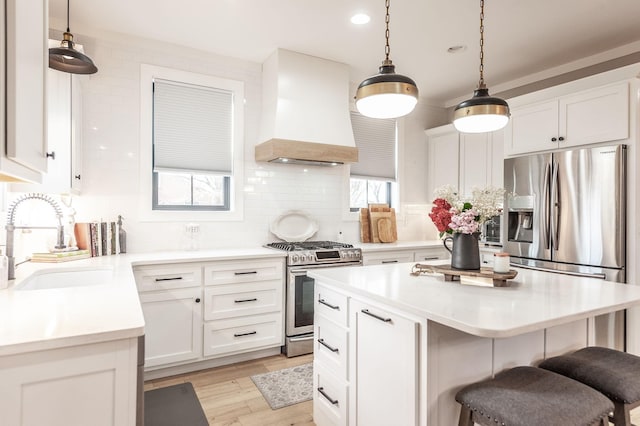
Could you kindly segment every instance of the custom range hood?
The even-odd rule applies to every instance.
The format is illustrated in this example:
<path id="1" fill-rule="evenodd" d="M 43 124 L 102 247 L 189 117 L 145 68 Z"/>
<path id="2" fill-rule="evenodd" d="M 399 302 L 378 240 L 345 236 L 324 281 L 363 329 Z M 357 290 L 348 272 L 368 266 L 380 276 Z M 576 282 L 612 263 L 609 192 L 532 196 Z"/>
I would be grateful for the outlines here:
<path id="1" fill-rule="evenodd" d="M 262 76 L 263 95 L 262 100 L 262 115 L 259 144 L 255 148 L 255 157 L 256 161 L 298 164 L 331 165 L 358 162 L 358 156 L 351 125 L 349 107 L 349 74 L 348 65 L 278 48 L 263 65 Z"/>

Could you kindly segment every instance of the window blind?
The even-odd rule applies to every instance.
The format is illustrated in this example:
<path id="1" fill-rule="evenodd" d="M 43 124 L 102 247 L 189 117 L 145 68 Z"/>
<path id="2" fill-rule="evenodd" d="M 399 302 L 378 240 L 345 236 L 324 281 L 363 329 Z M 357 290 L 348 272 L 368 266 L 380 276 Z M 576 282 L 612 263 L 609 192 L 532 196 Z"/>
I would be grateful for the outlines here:
<path id="1" fill-rule="evenodd" d="M 233 93 L 230 91 L 157 79 L 155 79 L 153 97 L 153 154 L 154 172 L 167 171 L 200 174 L 219 174 L 230 175 L 232 171 L 232 143 Z"/>
<path id="2" fill-rule="evenodd" d="M 359 162 L 351 164 L 350 173 L 352 177 L 360 177 L 370 179 L 380 179 L 390 181 L 395 181 L 396 177 L 396 120 L 392 119 L 377 119 L 364 116 L 356 112 L 351 112 L 351 121 L 356 145 L 358 149 L 358 154 Z"/>

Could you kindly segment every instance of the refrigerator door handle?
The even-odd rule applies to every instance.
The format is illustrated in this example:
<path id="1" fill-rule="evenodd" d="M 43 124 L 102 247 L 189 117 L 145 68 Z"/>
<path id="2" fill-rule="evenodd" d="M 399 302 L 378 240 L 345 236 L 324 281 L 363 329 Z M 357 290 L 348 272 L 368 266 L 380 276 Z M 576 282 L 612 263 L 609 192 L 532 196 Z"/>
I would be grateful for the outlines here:
<path id="1" fill-rule="evenodd" d="M 548 163 L 545 168 L 543 187 L 543 201 L 544 205 L 543 212 L 543 230 L 545 249 L 550 249 L 550 208 L 551 203 L 550 198 L 549 184 L 551 172 L 551 164 Z"/>
<path id="2" fill-rule="evenodd" d="M 551 220 L 552 248 L 557 251 L 559 248 L 559 231 L 560 206 L 558 186 L 558 175 L 559 165 L 557 162 L 553 162 L 553 173 L 551 185 L 551 209 L 553 209 L 553 213 L 551 216 Z"/>

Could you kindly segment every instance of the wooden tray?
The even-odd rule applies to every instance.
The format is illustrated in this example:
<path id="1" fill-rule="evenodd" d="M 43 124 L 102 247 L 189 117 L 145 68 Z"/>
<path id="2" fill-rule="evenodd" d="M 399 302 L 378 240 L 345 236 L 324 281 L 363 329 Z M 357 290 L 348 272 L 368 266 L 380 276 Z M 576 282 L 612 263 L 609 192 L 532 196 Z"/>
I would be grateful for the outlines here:
<path id="1" fill-rule="evenodd" d="M 487 285 L 495 287 L 504 287 L 508 286 L 507 280 L 514 279 L 517 275 L 517 271 L 511 270 L 506 273 L 495 273 L 492 268 L 487 267 L 483 267 L 478 270 L 462 270 L 454 269 L 449 265 L 427 265 L 417 263 L 412 269 L 411 275 L 419 275 L 423 273 L 440 273 L 444 274 L 445 281 L 462 281 L 465 283 L 476 285 Z M 466 282 L 461 277 L 474 277 Z"/>

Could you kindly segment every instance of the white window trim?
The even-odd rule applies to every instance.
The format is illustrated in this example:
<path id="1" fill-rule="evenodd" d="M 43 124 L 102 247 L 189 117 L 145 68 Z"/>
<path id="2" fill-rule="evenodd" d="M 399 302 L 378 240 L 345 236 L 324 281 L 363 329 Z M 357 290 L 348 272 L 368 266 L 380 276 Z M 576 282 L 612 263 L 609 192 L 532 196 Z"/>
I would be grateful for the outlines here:
<path id="1" fill-rule="evenodd" d="M 167 221 L 236 221 L 243 220 L 243 201 L 244 163 L 243 159 L 244 147 L 244 82 L 226 79 L 180 70 L 145 64 L 141 64 L 140 81 L 140 148 L 139 179 L 140 185 L 139 208 L 140 222 Z M 152 112 L 153 102 L 153 78 L 184 82 L 230 90 L 234 92 L 234 115 L 233 176 L 231 180 L 230 197 L 230 211 L 161 211 L 152 209 L 153 186 L 152 181 L 152 140 L 153 116 Z"/>

